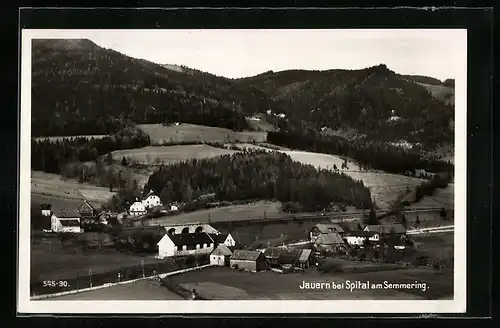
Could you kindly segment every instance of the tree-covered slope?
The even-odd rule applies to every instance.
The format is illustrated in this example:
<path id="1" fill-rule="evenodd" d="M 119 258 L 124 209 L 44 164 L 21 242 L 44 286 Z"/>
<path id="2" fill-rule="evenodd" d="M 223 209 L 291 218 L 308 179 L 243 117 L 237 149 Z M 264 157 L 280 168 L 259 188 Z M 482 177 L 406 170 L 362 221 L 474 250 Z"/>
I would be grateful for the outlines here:
<path id="1" fill-rule="evenodd" d="M 155 123 L 176 121 L 222 127 L 240 130 L 248 128 L 245 117 L 257 107 L 266 106 L 267 96 L 259 89 L 243 87 L 227 79 L 203 73 L 189 74 L 173 70 L 151 62 L 126 56 L 118 52 L 100 47 L 88 40 L 32 40 L 32 136 L 106 134 L 118 128 L 123 121 L 129 119 L 136 123 Z"/>

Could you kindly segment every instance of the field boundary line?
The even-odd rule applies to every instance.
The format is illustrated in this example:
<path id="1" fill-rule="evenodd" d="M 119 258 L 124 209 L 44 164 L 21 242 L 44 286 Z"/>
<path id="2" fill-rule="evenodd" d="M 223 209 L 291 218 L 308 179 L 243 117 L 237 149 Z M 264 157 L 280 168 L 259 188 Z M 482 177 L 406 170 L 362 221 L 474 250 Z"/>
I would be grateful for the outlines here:
<path id="1" fill-rule="evenodd" d="M 85 292 L 121 285 L 132 283 L 143 280 L 147 280 L 156 277 L 153 275 L 149 276 L 138 278 L 130 280 L 112 283 L 108 283 L 98 286 L 62 292 L 52 294 L 48 294 L 35 296 L 31 296 L 29 300 L 38 300 L 50 298 L 67 295 Z M 199 266 L 166 273 L 159 274 L 155 275 L 160 278 L 164 278 L 168 276 L 185 273 L 186 272 L 198 270 L 213 266 L 212 264 L 207 264 L 205 265 Z"/>

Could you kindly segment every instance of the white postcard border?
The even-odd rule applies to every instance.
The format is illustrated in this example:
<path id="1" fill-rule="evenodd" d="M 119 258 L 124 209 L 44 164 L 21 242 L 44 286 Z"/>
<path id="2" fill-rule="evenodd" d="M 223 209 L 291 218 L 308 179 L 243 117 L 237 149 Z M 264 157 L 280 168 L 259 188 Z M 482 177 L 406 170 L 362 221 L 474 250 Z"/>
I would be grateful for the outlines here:
<path id="1" fill-rule="evenodd" d="M 19 211 L 18 229 L 19 233 L 18 262 L 18 313 L 49 313 L 72 314 L 98 313 L 171 314 L 194 313 L 350 313 L 464 313 L 466 308 L 466 230 L 467 196 L 466 192 L 467 178 L 466 172 L 467 154 L 467 97 L 466 93 L 467 83 L 467 30 L 463 29 L 432 30 L 428 29 L 403 29 L 339 30 L 347 36 L 357 37 L 361 30 L 372 36 L 404 34 L 411 35 L 448 31 L 450 37 L 455 38 L 460 45 L 461 52 L 457 56 L 457 74 L 455 78 L 455 205 L 454 284 L 454 300 L 448 300 L 330 300 L 309 301 L 295 300 L 215 301 L 196 301 L 196 307 L 189 301 L 66 301 L 30 300 L 30 221 L 31 157 L 31 40 L 38 38 L 80 38 L 83 30 L 48 30 L 22 30 L 21 47 L 21 85 L 20 126 Z"/>

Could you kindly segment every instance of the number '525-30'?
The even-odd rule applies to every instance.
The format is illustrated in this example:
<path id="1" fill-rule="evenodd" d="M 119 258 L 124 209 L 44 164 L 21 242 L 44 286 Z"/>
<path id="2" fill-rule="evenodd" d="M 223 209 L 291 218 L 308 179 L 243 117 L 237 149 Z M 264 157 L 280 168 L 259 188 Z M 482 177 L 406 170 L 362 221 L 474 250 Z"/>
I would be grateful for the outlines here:
<path id="1" fill-rule="evenodd" d="M 63 280 L 64 281 L 43 281 L 43 287 L 67 287 L 69 286 L 68 282 Z"/>

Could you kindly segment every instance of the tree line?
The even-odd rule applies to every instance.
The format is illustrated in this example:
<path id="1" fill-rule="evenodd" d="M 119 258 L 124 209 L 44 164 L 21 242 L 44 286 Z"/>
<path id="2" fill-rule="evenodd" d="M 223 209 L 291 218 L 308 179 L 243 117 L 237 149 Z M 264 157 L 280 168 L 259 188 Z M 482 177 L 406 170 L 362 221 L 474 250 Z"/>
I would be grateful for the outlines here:
<path id="1" fill-rule="evenodd" d="M 68 164 L 80 163 L 92 161 L 96 162 L 99 157 L 111 153 L 116 150 L 138 148 L 150 145 L 150 138 L 140 130 L 135 128 L 133 125 L 128 125 L 108 137 L 100 138 L 85 137 L 65 138 L 54 141 L 47 139 L 36 140 L 32 138 L 31 145 L 31 165 L 32 169 L 49 173 L 59 174 L 63 174 Z M 85 174 L 85 172 L 77 172 L 76 175 Z M 81 177 L 85 180 L 85 176 Z"/>
<path id="2" fill-rule="evenodd" d="M 406 174 L 409 172 L 413 172 L 417 169 L 423 169 L 428 172 L 453 172 L 454 168 L 453 164 L 436 159 L 422 156 L 419 151 L 409 150 L 401 147 L 393 146 L 387 143 L 378 141 L 369 141 L 361 139 L 349 140 L 336 136 L 330 136 L 312 132 L 306 133 L 268 132 L 267 137 L 267 142 L 286 147 L 321 153 L 331 154 L 350 157 L 357 161 L 362 169 L 374 169 L 397 174 Z"/>
<path id="3" fill-rule="evenodd" d="M 361 181 L 355 181 L 347 175 L 338 173 L 331 170 L 317 170 L 313 166 L 305 165 L 293 161 L 288 155 L 277 152 L 269 152 L 257 150 L 250 150 L 246 152 L 223 156 L 212 159 L 192 160 L 167 166 L 163 166 L 155 173 L 151 175 L 144 190 L 152 190 L 158 194 L 164 204 L 175 202 L 189 203 L 203 195 L 215 194 L 215 200 L 226 201 L 271 199 L 283 202 L 295 202 L 300 203 L 305 211 L 316 211 L 328 208 L 334 204 L 352 205 L 358 208 L 370 208 L 372 203 L 370 191 Z"/>

